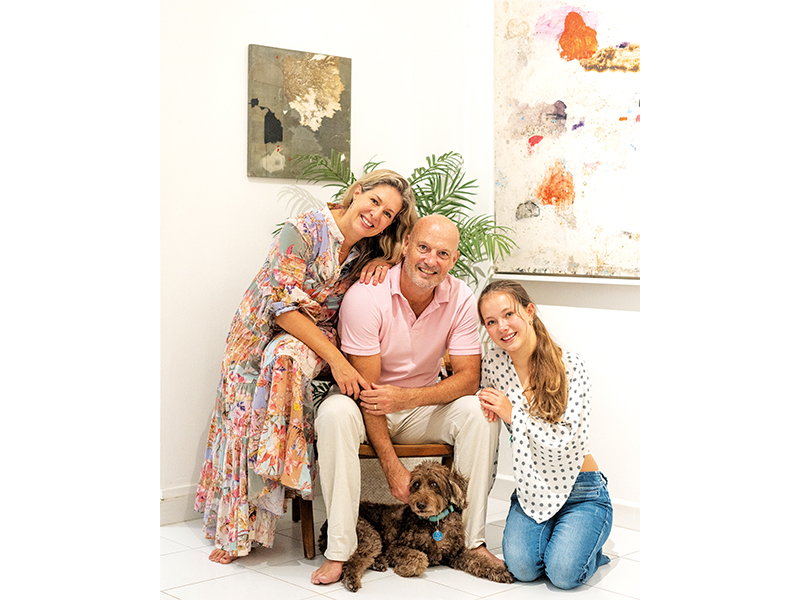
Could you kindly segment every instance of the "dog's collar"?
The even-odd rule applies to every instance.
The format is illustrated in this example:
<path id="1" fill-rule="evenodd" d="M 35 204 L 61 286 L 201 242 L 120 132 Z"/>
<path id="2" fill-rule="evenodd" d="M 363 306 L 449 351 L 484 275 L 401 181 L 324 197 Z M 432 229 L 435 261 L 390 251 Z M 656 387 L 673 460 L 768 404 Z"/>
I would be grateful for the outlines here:
<path id="1" fill-rule="evenodd" d="M 428 520 L 432 522 L 437 522 L 441 520 L 447 516 L 455 510 L 452 504 L 450 506 L 439 514 L 431 517 L 427 517 Z M 420 518 L 425 518 L 424 516 Z"/>

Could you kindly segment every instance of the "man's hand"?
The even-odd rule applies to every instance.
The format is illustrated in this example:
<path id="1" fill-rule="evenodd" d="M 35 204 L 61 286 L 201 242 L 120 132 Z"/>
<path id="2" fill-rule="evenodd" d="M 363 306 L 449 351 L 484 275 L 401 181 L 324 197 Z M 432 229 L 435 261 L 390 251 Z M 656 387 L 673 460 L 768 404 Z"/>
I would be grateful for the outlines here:
<path id="1" fill-rule="evenodd" d="M 408 398 L 408 389 L 390 385 L 383 385 L 371 383 L 371 389 L 364 389 L 360 395 L 360 405 L 366 414 L 375 415 L 385 415 L 397 412 L 411 407 Z"/>
<path id="2" fill-rule="evenodd" d="M 410 472 L 398 461 L 397 465 L 386 472 L 385 473 L 390 492 L 396 499 L 403 503 L 407 503 L 410 492 Z"/>

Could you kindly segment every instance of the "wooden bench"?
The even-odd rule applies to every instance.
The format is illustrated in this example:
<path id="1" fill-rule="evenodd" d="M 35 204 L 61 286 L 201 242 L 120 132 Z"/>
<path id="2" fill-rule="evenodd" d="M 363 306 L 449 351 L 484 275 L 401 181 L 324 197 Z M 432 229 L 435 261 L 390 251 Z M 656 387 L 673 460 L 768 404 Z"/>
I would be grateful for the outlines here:
<path id="1" fill-rule="evenodd" d="M 313 559 L 315 555 L 315 540 L 312 502 L 295 496 L 292 503 L 292 518 L 294 522 L 300 521 L 304 554 L 307 559 Z M 452 469 L 453 457 L 453 446 L 446 444 L 416 444 L 412 445 L 393 445 L 398 458 L 430 458 L 441 457 L 444 465 Z M 377 454 L 369 443 L 364 443 L 359 446 L 359 458 L 377 458 Z"/>

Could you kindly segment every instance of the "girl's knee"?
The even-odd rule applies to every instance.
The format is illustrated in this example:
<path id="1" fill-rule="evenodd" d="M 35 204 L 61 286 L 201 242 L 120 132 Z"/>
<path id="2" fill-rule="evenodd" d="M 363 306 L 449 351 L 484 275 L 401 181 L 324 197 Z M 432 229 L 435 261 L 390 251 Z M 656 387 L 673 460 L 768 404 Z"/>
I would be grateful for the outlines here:
<path id="1" fill-rule="evenodd" d="M 583 584 L 588 578 L 588 569 L 586 564 L 582 564 L 570 557 L 561 557 L 561 558 L 546 560 L 546 566 L 545 570 L 548 578 L 553 585 L 561 589 L 567 590 L 575 588 Z"/>
<path id="2" fill-rule="evenodd" d="M 536 580 L 544 574 L 544 570 L 531 561 L 509 560 L 504 556 L 504 560 L 509 571 L 516 579 L 522 582 L 531 582 Z"/>
<path id="3" fill-rule="evenodd" d="M 544 566 L 541 560 L 537 554 L 531 552 L 531 548 L 523 543 L 516 543 L 504 537 L 503 544 L 503 558 L 508 569 L 517 580 L 525 582 L 533 581 L 544 575 Z"/>

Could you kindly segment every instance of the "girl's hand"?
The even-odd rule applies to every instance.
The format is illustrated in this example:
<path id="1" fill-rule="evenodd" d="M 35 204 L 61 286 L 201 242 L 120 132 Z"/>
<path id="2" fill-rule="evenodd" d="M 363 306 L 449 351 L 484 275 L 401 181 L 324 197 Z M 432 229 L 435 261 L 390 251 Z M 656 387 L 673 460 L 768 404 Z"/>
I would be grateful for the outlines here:
<path id="1" fill-rule="evenodd" d="M 479 391 L 478 395 L 480 403 L 488 420 L 493 423 L 494 418 L 490 418 L 490 415 L 494 415 L 510 425 L 512 417 L 512 404 L 506 395 L 493 388 L 484 388 Z"/>
<path id="2" fill-rule="evenodd" d="M 487 422 L 492 423 L 496 421 L 498 417 L 496 413 L 486 407 L 481 403 L 482 409 Z M 479 403 L 480 401 L 480 391 L 479 393 Z"/>
<path id="3" fill-rule="evenodd" d="M 361 389 L 365 389 L 369 387 L 368 383 L 354 367 L 343 357 L 341 361 L 337 361 L 336 365 L 330 364 L 331 369 L 331 373 L 342 394 L 352 397 L 354 400 L 358 400 Z"/>
<path id="4" fill-rule="evenodd" d="M 371 279 L 373 286 L 384 281 L 389 269 L 393 266 L 391 263 L 380 259 L 375 259 L 366 264 L 361 272 L 359 282 L 364 283 L 368 283 Z"/>

